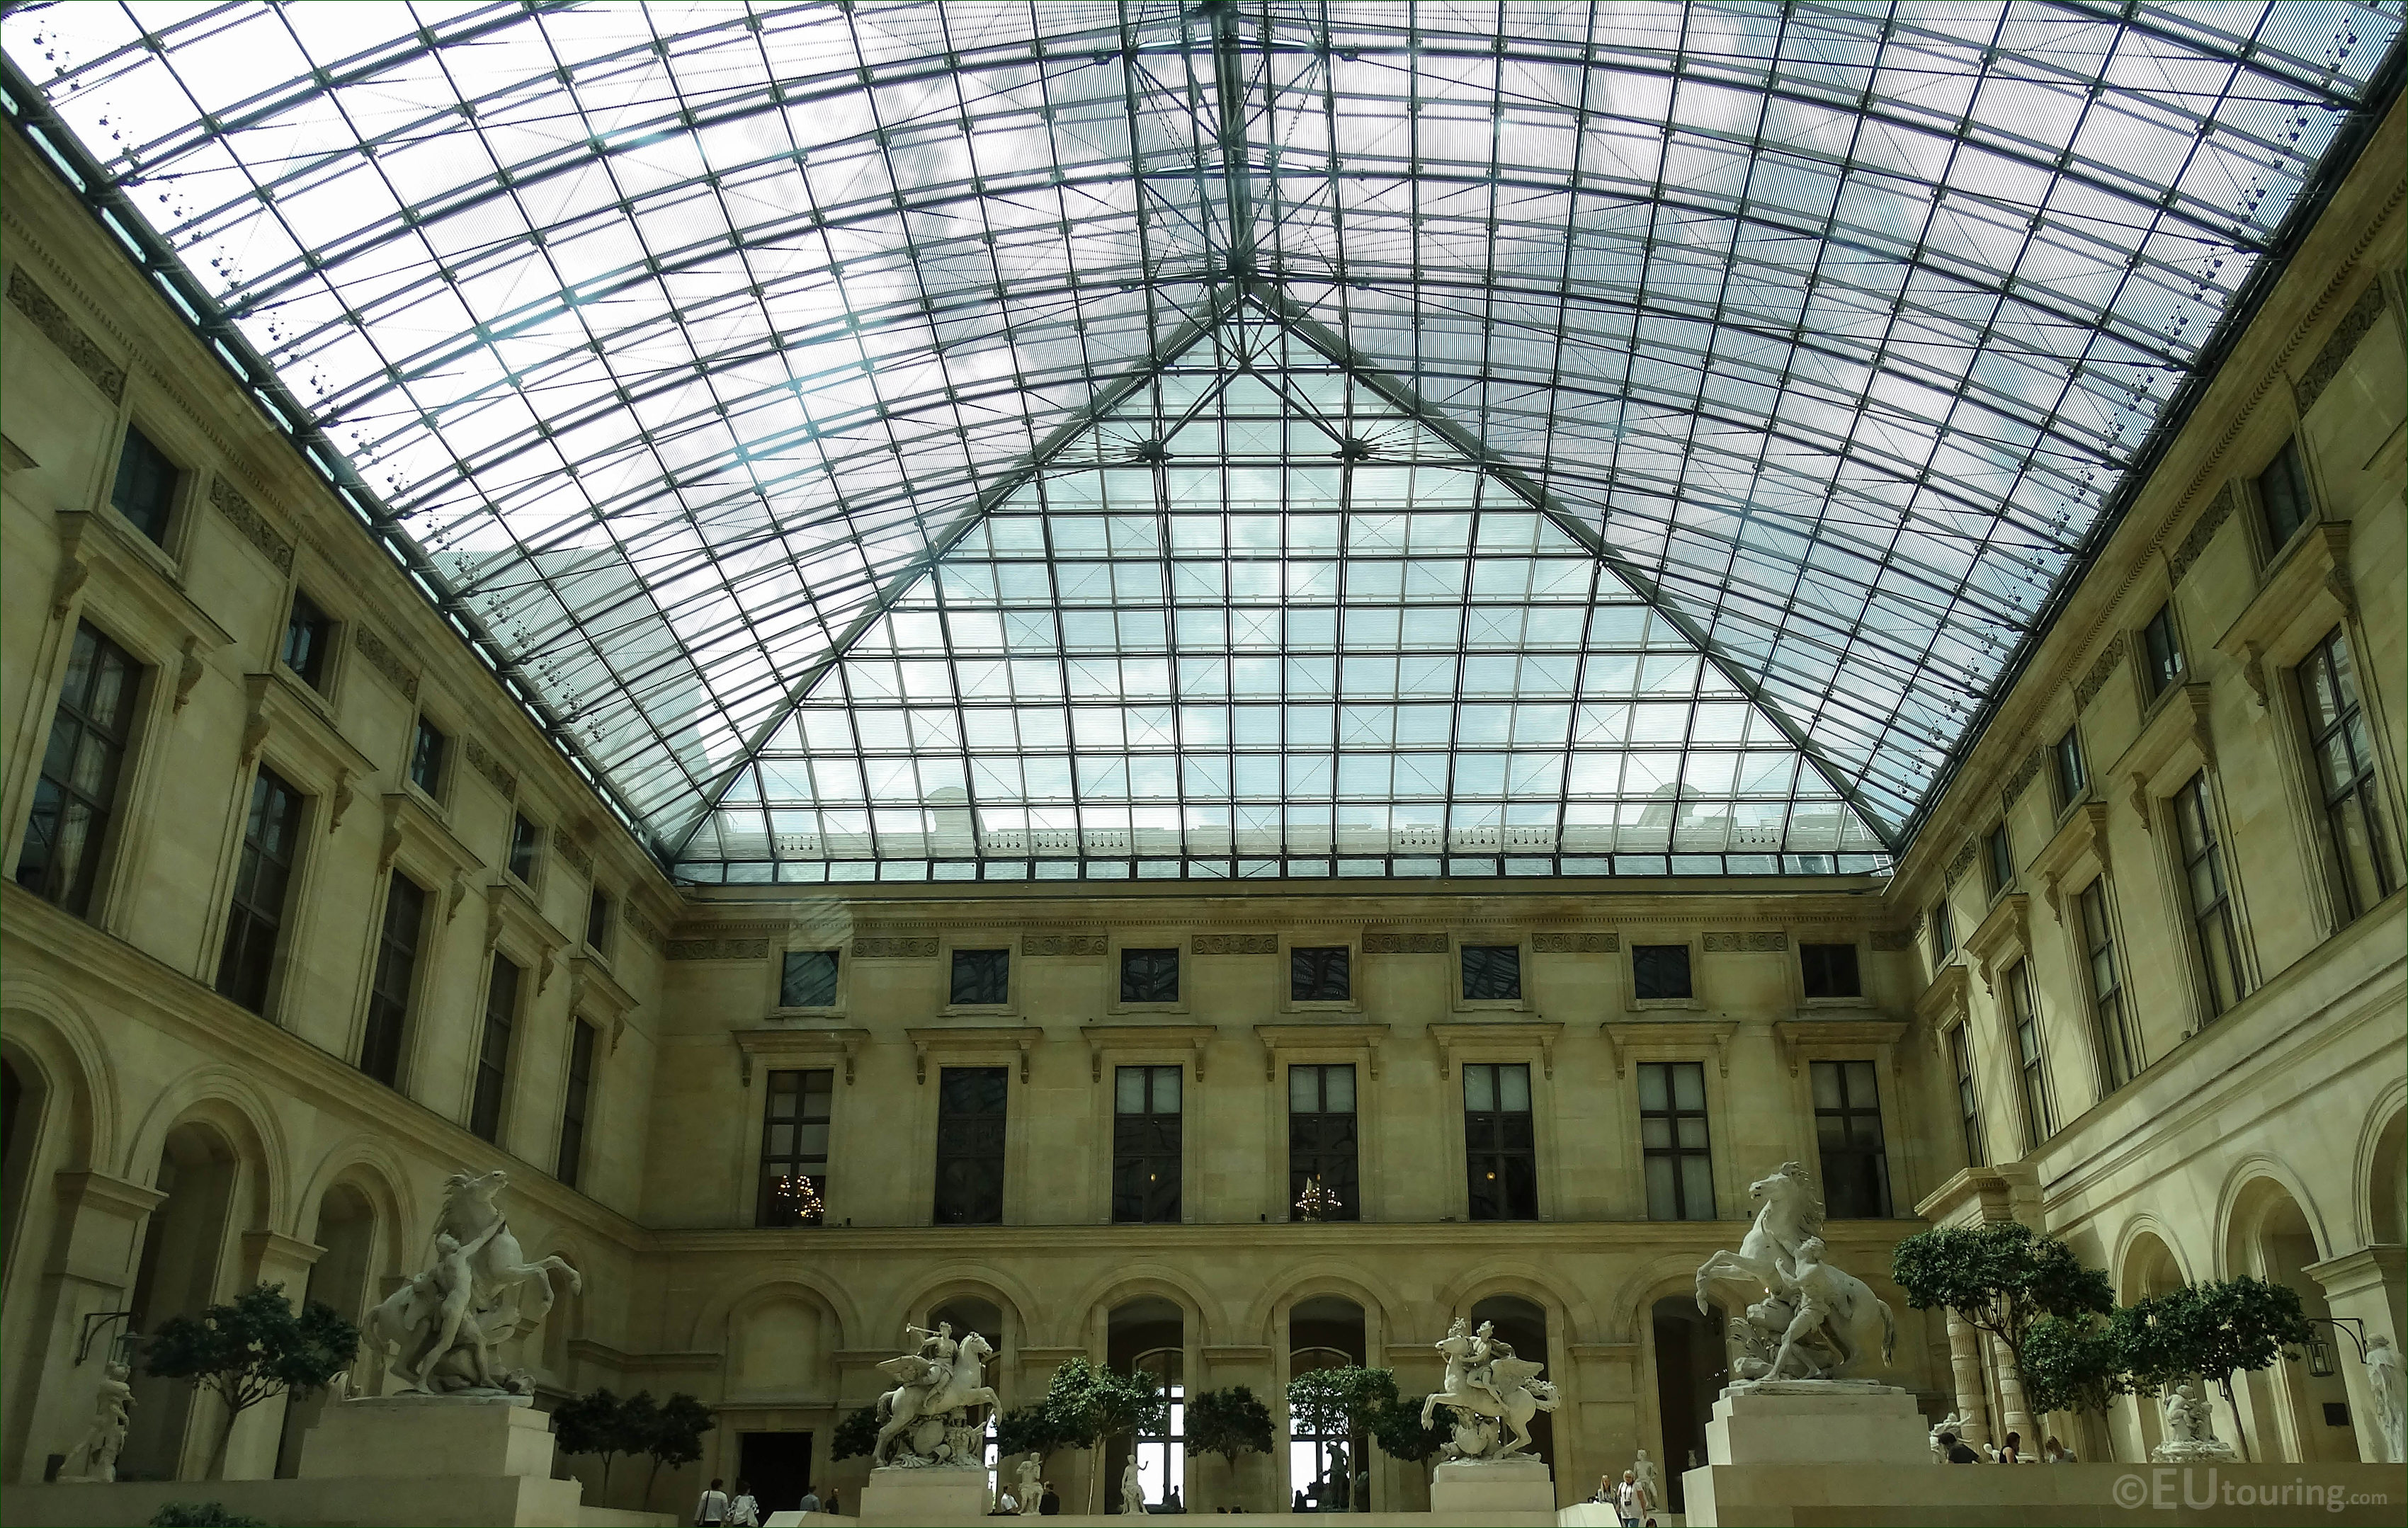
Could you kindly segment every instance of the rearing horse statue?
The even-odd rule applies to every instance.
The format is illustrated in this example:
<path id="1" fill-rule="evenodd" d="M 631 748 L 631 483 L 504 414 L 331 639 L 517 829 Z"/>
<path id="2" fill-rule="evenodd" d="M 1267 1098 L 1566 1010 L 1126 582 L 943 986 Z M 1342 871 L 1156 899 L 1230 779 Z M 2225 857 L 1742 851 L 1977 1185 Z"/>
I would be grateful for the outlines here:
<path id="1" fill-rule="evenodd" d="M 882 1423 L 872 1454 L 873 1465 L 886 1464 L 895 1441 L 921 1421 L 941 1418 L 957 1409 L 981 1405 L 993 1408 L 1000 1405 L 996 1392 L 983 1383 L 982 1362 L 996 1351 L 982 1336 L 973 1331 L 961 1339 L 949 1365 L 939 1367 L 916 1357 L 890 1360 L 879 1367 L 896 1376 L 908 1369 L 925 1378 L 909 1378 L 880 1396 L 875 1414 Z"/>
<path id="2" fill-rule="evenodd" d="M 1716 1250 L 1696 1272 L 1696 1296 L 1700 1313 L 1707 1311 L 1709 1286 L 1722 1278 L 1753 1285 L 1786 1311 L 1803 1295 L 1825 1311 L 1819 1334 L 1777 1331 L 1769 1335 L 1779 1344 L 1764 1378 L 1778 1378 L 1799 1349 L 1799 1339 L 1819 1337 L 1838 1355 L 1827 1377 L 1840 1377 L 1877 1347 L 1884 1367 L 1895 1354 L 1895 1320 L 1886 1303 L 1856 1278 L 1821 1262 L 1824 1206 L 1802 1164 L 1791 1162 L 1749 1185 L 1750 1199 L 1762 1205 L 1738 1251 Z M 1802 1264 L 1812 1289 L 1799 1290 Z"/>
<path id="3" fill-rule="evenodd" d="M 493 1200 L 507 1183 L 507 1173 L 498 1168 L 478 1176 L 457 1171 L 447 1178 L 447 1198 L 435 1228 L 452 1236 L 465 1247 L 480 1245 L 470 1258 L 474 1309 L 485 1316 L 487 1340 L 494 1345 L 541 1321 L 555 1300 L 551 1274 L 563 1275 L 572 1294 L 581 1291 L 581 1278 L 574 1267 L 555 1255 L 529 1264 Z M 533 1282 L 540 1297 L 530 1310 L 521 1297 L 521 1286 Z M 510 1305 L 507 1325 L 492 1317 L 507 1299 Z"/>

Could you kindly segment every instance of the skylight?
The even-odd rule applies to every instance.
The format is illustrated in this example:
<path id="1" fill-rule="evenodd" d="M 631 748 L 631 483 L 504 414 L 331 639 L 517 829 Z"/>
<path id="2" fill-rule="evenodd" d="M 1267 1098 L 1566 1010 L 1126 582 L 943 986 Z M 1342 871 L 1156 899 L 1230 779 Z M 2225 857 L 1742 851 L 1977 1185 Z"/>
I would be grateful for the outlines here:
<path id="1" fill-rule="evenodd" d="M 19 120 L 56 113 L 99 207 L 181 264 L 228 342 L 262 356 L 354 480 L 351 494 L 665 862 L 703 881 L 847 876 L 1778 871 L 1869 868 L 1900 845 L 2094 539 L 2131 463 L 2304 193 L 2312 200 L 2356 104 L 2397 88 L 2399 2 L 2192 6 L 1046 5 L 22 7 L 0 21 Z"/>

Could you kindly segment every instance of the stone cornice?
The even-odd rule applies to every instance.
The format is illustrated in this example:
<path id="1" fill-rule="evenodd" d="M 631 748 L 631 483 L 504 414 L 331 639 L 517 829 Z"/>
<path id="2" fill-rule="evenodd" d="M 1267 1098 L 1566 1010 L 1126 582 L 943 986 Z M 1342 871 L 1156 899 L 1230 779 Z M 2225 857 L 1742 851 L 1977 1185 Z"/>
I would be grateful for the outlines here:
<path id="1" fill-rule="evenodd" d="M 1265 1081 L 1276 1080 L 1279 1054 L 1283 1050 L 1314 1053 L 1347 1050 L 1363 1056 L 1374 1081 L 1382 1076 L 1382 1046 L 1390 1035 L 1392 1027 L 1384 1022 L 1305 1021 L 1292 1023 L 1254 1025 L 1253 1030 L 1265 1050 Z"/>
<path id="2" fill-rule="evenodd" d="M 1555 1050 L 1564 1028 L 1563 1022 L 1530 1019 L 1429 1023 L 1426 1030 L 1439 1047 L 1441 1080 L 1452 1078 L 1456 1050 L 1479 1050 L 1484 1054 L 1512 1050 L 1526 1055 L 1534 1047 L 1541 1055 L 1544 1075 L 1551 1079 L 1555 1072 Z"/>
<path id="3" fill-rule="evenodd" d="M 1738 1021 L 1684 1019 L 1605 1021 L 1599 1025 L 1612 1051 L 1617 1078 L 1625 1077 L 1629 1061 L 1660 1056 L 1684 1060 L 1713 1056 L 1720 1075 L 1727 1078 L 1730 1045 L 1739 1029 Z"/>

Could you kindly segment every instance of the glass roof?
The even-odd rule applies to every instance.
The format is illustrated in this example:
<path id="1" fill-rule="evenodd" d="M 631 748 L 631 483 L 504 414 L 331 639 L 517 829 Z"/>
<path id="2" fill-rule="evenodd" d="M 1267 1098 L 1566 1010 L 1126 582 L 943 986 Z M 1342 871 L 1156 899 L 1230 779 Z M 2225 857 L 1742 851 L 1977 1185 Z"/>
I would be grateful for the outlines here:
<path id="1" fill-rule="evenodd" d="M 889 876 L 1861 869 L 1899 848 L 2111 515 L 2114 493 L 2363 98 L 2397 87 L 2400 2 L 2163 5 L 965 4 L 932 5 L 127 5 L 25 6 L 0 21 L 11 84 L 67 130 L 59 157 L 130 242 L 179 263 L 201 322 L 281 383 L 263 390 L 444 609 L 663 859 L 695 880 Z"/>

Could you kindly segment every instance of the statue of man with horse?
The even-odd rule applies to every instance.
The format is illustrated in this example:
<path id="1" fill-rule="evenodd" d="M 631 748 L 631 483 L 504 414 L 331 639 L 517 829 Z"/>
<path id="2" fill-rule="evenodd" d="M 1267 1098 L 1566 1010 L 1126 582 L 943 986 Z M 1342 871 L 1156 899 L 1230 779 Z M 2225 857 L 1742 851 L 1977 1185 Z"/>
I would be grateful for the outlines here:
<path id="1" fill-rule="evenodd" d="M 921 1339 L 916 1351 L 880 1363 L 879 1371 L 899 1383 L 880 1396 L 875 1414 L 882 1426 L 871 1456 L 874 1467 L 983 1466 L 982 1435 L 986 1411 L 999 1405 L 996 1392 L 983 1382 L 983 1364 L 996 1351 L 982 1335 L 972 1331 L 956 1341 L 950 1322 L 940 1322 L 936 1330 L 907 1326 L 907 1334 Z"/>
<path id="2" fill-rule="evenodd" d="M 494 1349 L 541 1322 L 555 1300 L 552 1276 L 563 1276 L 572 1293 L 581 1291 L 578 1271 L 557 1256 L 528 1263 L 494 1198 L 507 1183 L 507 1173 L 497 1169 L 481 1175 L 452 1173 L 432 1238 L 433 1263 L 369 1313 L 364 1335 L 376 1362 L 391 1361 L 387 1371 L 404 1392 L 437 1393 L 532 1393 L 531 1378 L 495 1364 Z"/>
<path id="3" fill-rule="evenodd" d="M 1543 1363 L 1517 1358 L 1511 1344 L 1494 1335 L 1492 1323 L 1484 1321 L 1474 1333 L 1466 1318 L 1457 1317 L 1435 1348 L 1447 1359 L 1442 1389 L 1425 1398 L 1420 1424 L 1430 1427 L 1435 1407 L 1446 1406 L 1455 1416 L 1451 1441 L 1440 1449 L 1444 1458 L 1484 1461 L 1504 1459 L 1531 1444 L 1530 1421 L 1535 1414 L 1555 1410 L 1558 1397 L 1552 1382 L 1539 1378 Z"/>
<path id="4" fill-rule="evenodd" d="M 1887 1368 L 1895 1351 L 1896 1331 L 1893 1311 L 1863 1281 L 1824 1261 L 1824 1204 L 1802 1165 L 1793 1161 L 1749 1186 L 1750 1199 L 1762 1205 L 1738 1251 L 1715 1251 L 1696 1272 L 1696 1295 L 1700 1312 L 1707 1310 L 1710 1288 L 1716 1282 L 1730 1281 L 1760 1292 L 1731 1323 L 1732 1379 L 1736 1382 L 1845 1378 L 1877 1349 L 1881 1365 Z"/>

